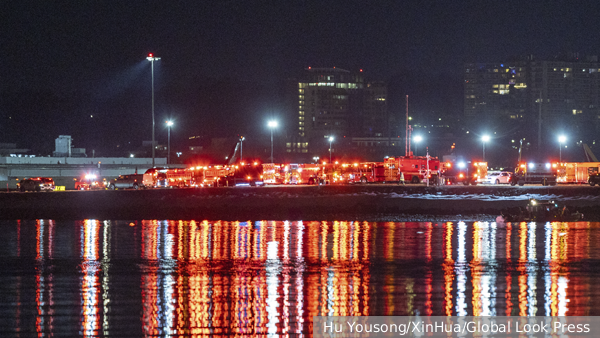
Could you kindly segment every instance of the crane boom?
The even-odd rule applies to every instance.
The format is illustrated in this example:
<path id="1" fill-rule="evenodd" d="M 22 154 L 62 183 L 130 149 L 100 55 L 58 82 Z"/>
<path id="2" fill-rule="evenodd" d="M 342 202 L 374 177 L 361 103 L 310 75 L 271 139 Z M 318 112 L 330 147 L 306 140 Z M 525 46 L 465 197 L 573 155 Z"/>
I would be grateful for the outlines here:
<path id="1" fill-rule="evenodd" d="M 583 144 L 583 147 L 585 154 L 587 162 L 598 162 L 598 160 L 591 150 L 587 144 Z"/>

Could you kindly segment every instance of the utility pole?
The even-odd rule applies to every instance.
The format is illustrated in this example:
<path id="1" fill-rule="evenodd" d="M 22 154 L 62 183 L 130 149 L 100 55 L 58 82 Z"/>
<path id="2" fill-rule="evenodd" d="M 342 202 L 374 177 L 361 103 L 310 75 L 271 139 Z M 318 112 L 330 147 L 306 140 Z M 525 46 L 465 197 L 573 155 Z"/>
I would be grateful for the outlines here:
<path id="1" fill-rule="evenodd" d="M 405 137 L 406 137 L 405 144 L 405 156 L 408 156 L 408 139 L 409 127 L 408 122 L 409 124 L 408 105 L 408 95 L 406 95 L 406 118 Z"/>
<path id="2" fill-rule="evenodd" d="M 537 144 L 538 148 L 538 152 L 542 151 L 541 142 L 542 120 L 542 104 L 543 100 L 542 95 L 542 90 L 540 90 L 539 106 L 538 121 L 538 140 Z"/>

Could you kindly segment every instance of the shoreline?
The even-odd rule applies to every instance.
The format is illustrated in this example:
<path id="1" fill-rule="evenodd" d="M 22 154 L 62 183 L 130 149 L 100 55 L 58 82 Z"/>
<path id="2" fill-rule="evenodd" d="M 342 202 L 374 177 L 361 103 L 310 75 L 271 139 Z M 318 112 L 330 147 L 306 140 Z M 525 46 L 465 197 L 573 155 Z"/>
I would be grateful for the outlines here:
<path id="1" fill-rule="evenodd" d="M 500 213 L 526 206 L 528 196 L 552 196 L 560 204 L 581 212 L 586 216 L 584 221 L 600 221 L 600 189 L 588 187 L 522 187 L 470 186 L 439 187 L 382 185 L 287 187 L 174 189 L 155 190 L 79 191 L 29 193 L 0 193 L 0 219 L 8 220 L 21 219 L 208 219 L 235 220 L 328 220 L 401 221 L 429 221 L 494 220 Z"/>

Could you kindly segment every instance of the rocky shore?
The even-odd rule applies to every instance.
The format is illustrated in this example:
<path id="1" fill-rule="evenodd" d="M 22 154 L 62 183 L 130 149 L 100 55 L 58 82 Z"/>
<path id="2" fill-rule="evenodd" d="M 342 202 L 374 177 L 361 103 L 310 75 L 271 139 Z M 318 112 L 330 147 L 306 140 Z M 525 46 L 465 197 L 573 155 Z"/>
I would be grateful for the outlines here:
<path id="1" fill-rule="evenodd" d="M 497 215 L 525 206 L 529 198 L 552 200 L 584 213 L 587 221 L 600 221 L 600 189 L 587 186 L 525 187 L 493 186 L 477 186 L 427 187 L 420 185 L 358 185 L 354 186 L 321 186 L 237 188 L 222 188 L 104 191 L 76 191 L 37 193 L 0 193 L 0 219 L 171 219 L 272 220 L 349 220 L 382 221 L 451 221 L 494 220 Z"/>

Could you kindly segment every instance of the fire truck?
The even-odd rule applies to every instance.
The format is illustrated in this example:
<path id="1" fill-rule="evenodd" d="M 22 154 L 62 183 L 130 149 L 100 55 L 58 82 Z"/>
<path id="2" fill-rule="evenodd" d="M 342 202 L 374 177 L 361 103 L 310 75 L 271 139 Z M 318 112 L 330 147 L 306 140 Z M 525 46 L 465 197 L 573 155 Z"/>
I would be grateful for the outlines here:
<path id="1" fill-rule="evenodd" d="M 143 185 L 146 187 L 162 188 L 171 187 L 177 187 L 181 188 L 185 187 L 189 187 L 193 185 L 193 175 L 191 171 L 192 170 L 179 168 L 175 169 L 161 168 L 151 168 L 146 171 L 143 176 Z"/>
<path id="2" fill-rule="evenodd" d="M 448 161 L 443 164 L 442 175 L 443 181 L 445 185 L 459 184 L 470 185 L 476 185 L 480 180 L 480 176 L 487 177 L 487 162 L 455 161 Z"/>
<path id="3" fill-rule="evenodd" d="M 563 184 L 585 184 L 589 183 L 589 179 L 590 175 L 597 174 L 600 170 L 600 162 L 582 162 L 578 163 L 559 163 L 558 165 L 556 182 Z"/>
<path id="4" fill-rule="evenodd" d="M 540 184 L 544 186 L 551 185 L 556 185 L 558 165 L 557 163 L 543 162 L 521 162 L 515 170 L 515 174 L 511 178 L 510 182 L 511 186 L 515 186 L 517 184 L 522 187 L 525 184 Z"/>
<path id="5" fill-rule="evenodd" d="M 439 160 L 437 157 L 425 156 L 414 156 L 404 156 L 393 158 L 387 158 L 384 160 L 385 176 L 385 181 L 390 182 L 399 181 L 401 172 L 403 174 L 405 182 L 414 183 L 420 183 L 429 180 L 429 182 L 436 183 L 440 174 L 441 169 Z"/>
<path id="6" fill-rule="evenodd" d="M 327 165 L 311 164 L 289 164 L 284 166 L 284 172 L 285 176 L 284 183 L 287 184 L 307 184 L 311 185 L 316 184 L 320 184 L 324 183 L 326 174 L 325 173 L 327 169 Z"/>
<path id="7" fill-rule="evenodd" d="M 284 165 L 281 164 L 269 163 L 262 164 L 263 172 L 263 182 L 266 184 L 283 184 L 285 180 Z"/>
<path id="8" fill-rule="evenodd" d="M 197 187 L 214 187 L 219 185 L 219 181 L 224 177 L 228 176 L 232 168 L 225 166 L 221 165 L 211 166 L 198 166 L 189 168 L 192 176 L 192 186 Z"/>
<path id="9" fill-rule="evenodd" d="M 96 190 L 105 189 L 105 181 L 99 180 L 97 179 L 97 175 L 87 173 L 83 177 L 79 179 L 75 179 L 74 186 L 74 190 Z"/>
<path id="10" fill-rule="evenodd" d="M 364 163 L 344 164 L 340 166 L 338 179 L 340 183 L 361 183 L 363 184 L 370 183 L 385 182 L 385 168 L 383 162 L 362 162 Z"/>

